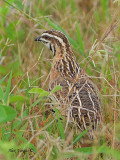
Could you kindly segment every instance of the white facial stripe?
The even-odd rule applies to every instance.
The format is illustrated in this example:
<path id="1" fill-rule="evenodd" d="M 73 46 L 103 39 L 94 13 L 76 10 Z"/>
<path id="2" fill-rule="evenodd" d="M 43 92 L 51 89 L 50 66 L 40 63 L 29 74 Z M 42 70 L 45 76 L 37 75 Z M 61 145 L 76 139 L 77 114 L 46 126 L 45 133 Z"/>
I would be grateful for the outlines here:
<path id="1" fill-rule="evenodd" d="M 53 56 L 55 55 L 55 50 L 52 44 L 50 44 L 50 41 L 49 40 L 46 40 L 44 38 L 41 38 L 41 41 L 43 41 L 42 43 L 44 43 L 44 45 L 46 45 L 50 49 L 50 45 L 51 45 L 51 48 L 53 53 Z M 45 43 L 44 42 L 45 42 Z"/>
<path id="2" fill-rule="evenodd" d="M 65 44 L 62 39 L 54 35 L 52 35 L 48 33 L 43 33 L 42 36 L 46 35 L 47 36 L 57 39 L 62 45 L 64 47 L 66 46 L 63 44 Z"/>
<path id="3" fill-rule="evenodd" d="M 51 45 L 52 53 L 53 51 L 53 56 L 55 56 L 55 51 L 53 45 Z"/>
<path id="4" fill-rule="evenodd" d="M 50 41 L 48 40 L 43 39 L 45 38 L 41 38 L 41 42 L 45 45 L 50 49 Z"/>
<path id="5" fill-rule="evenodd" d="M 45 41 L 46 43 L 50 43 L 50 41 L 43 38 L 40 38 L 41 42 L 42 40 L 44 44 Z"/>
<path id="6" fill-rule="evenodd" d="M 45 44 L 50 50 L 50 43 L 49 42 Z"/>

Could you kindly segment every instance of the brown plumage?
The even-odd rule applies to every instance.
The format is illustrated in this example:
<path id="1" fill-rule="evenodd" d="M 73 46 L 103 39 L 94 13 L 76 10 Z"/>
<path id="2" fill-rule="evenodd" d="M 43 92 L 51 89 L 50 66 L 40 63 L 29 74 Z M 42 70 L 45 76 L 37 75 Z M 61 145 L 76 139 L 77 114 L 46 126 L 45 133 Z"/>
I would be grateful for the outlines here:
<path id="1" fill-rule="evenodd" d="M 90 131 L 90 136 L 93 136 L 93 132 L 96 128 L 96 126 L 100 123 L 102 118 L 101 107 L 97 88 L 93 82 L 87 75 L 87 74 L 83 73 L 81 68 L 78 65 L 75 58 L 69 42 L 67 38 L 62 32 L 54 30 L 49 30 L 44 32 L 43 33 L 43 34 L 35 39 L 35 41 L 40 41 L 46 45 L 53 53 L 53 59 L 52 68 L 50 74 L 49 90 L 51 90 L 57 85 L 58 85 L 62 86 L 62 90 L 58 92 L 57 91 L 54 95 L 55 100 L 60 104 L 59 107 L 61 114 L 66 115 L 68 121 L 72 118 L 77 125 L 82 131 L 86 129 L 90 126 L 93 128 Z"/>

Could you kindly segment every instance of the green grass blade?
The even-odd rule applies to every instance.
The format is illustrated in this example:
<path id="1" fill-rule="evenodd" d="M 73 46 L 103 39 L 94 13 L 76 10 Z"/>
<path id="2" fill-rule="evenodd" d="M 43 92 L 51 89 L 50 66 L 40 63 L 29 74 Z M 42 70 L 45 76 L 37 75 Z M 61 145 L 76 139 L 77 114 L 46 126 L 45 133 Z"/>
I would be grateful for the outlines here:
<path id="1" fill-rule="evenodd" d="M 7 104 L 9 94 L 11 85 L 12 73 L 11 71 L 10 75 L 7 86 L 4 99 L 4 103 Z"/>
<path id="2" fill-rule="evenodd" d="M 116 160 L 120 160 L 120 152 L 114 149 L 108 148 L 110 147 L 105 146 L 105 150 L 106 152 L 105 153 L 110 156 L 111 156 Z"/>
<path id="3" fill-rule="evenodd" d="M 73 0 L 71 0 L 71 8 L 73 13 L 76 9 L 75 5 L 75 1 Z"/>
<path id="4" fill-rule="evenodd" d="M 103 16 L 108 16 L 108 2 L 110 1 L 106 0 L 101 0 L 101 4 L 103 13 Z"/>
<path id="5" fill-rule="evenodd" d="M 45 19 L 52 28 L 56 30 L 60 30 L 60 28 L 52 22 L 52 21 L 45 17 L 44 19 Z"/>
<path id="6" fill-rule="evenodd" d="M 45 28 L 45 26 L 44 26 L 37 20 L 25 12 L 23 11 L 19 8 L 14 5 L 6 0 L 3 0 L 5 3 L 11 6 L 20 12 L 28 18 L 31 19 L 42 27 Z"/>
<path id="7" fill-rule="evenodd" d="M 83 137 L 88 131 L 88 129 L 87 129 L 81 133 L 76 139 L 75 137 L 75 141 L 74 139 L 72 146 L 73 145 L 77 142 L 80 140 L 79 139 Z"/>
<path id="8" fill-rule="evenodd" d="M 0 87 L 0 100 L 4 99 L 3 98 L 3 91 L 1 85 Z"/>
<path id="9" fill-rule="evenodd" d="M 65 10 L 67 6 L 67 1 L 66 0 L 62 0 L 62 8 Z"/>
<path id="10" fill-rule="evenodd" d="M 76 24 L 77 34 L 79 45 L 81 49 L 82 53 L 83 55 L 84 53 L 84 46 L 81 33 L 80 30 L 78 22 Z"/>
<path id="11" fill-rule="evenodd" d="M 58 122 L 58 126 L 60 134 L 61 139 L 65 139 L 64 129 L 63 124 L 62 124 L 60 119 L 61 115 L 60 116 L 59 111 L 56 107 L 55 110 L 54 108 L 55 112 Z"/>
<path id="12" fill-rule="evenodd" d="M 80 152 L 86 154 L 91 154 L 104 153 L 105 151 L 105 147 L 104 146 L 96 147 L 98 146 L 94 147 L 87 147 L 79 148 L 75 149 L 75 151 Z"/>
<path id="13" fill-rule="evenodd" d="M 112 156 L 115 160 L 119 160 L 120 158 L 120 154 L 117 150 L 113 149 L 110 148 L 104 145 L 100 146 L 88 147 L 79 148 L 75 149 L 75 151 L 80 152 L 86 154 L 93 154 L 104 153 L 105 155 Z"/>
<path id="14" fill-rule="evenodd" d="M 9 73 L 7 75 L 0 80 L 0 86 L 2 83 L 8 75 Z"/>
<path id="15" fill-rule="evenodd" d="M 53 29 L 61 31 L 62 32 L 66 35 L 72 45 L 73 45 L 73 47 L 77 51 L 82 53 L 82 51 L 80 47 L 79 44 L 77 44 L 78 43 L 71 38 L 63 29 L 63 28 L 56 22 L 51 17 L 52 21 L 51 20 L 45 17 L 45 19 L 48 23 Z M 53 22 L 52 22 L 53 21 Z"/>

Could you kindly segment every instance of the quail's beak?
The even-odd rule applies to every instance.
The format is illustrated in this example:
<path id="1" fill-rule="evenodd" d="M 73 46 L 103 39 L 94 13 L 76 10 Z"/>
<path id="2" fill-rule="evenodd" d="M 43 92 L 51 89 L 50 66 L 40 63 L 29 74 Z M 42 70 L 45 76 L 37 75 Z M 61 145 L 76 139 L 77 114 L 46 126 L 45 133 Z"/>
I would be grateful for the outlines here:
<path id="1" fill-rule="evenodd" d="M 36 38 L 35 37 L 34 41 L 41 41 L 41 36 L 40 36 Z"/>

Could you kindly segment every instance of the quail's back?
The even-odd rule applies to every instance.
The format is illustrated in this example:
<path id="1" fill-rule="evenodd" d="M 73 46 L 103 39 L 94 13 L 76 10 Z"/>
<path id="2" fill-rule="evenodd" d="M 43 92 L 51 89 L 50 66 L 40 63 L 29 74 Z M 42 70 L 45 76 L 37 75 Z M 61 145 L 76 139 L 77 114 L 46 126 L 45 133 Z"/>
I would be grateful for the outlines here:
<path id="1" fill-rule="evenodd" d="M 62 114 L 67 116 L 67 120 L 72 118 L 77 125 L 82 131 L 86 129 L 90 126 L 92 127 L 91 132 L 92 133 L 101 122 L 102 118 L 102 115 L 100 102 L 98 89 L 91 79 L 86 75 L 88 74 L 83 73 L 81 68 L 79 67 L 77 63 L 74 55 L 69 42 L 66 36 L 62 32 L 54 30 L 49 30 L 44 32 L 43 31 L 42 35 L 36 38 L 35 41 L 40 41 L 46 45 L 53 53 L 53 59 L 52 68 L 50 74 L 49 90 L 51 90 L 57 85 L 58 85 L 62 86 L 62 90 L 55 93 L 54 96 L 55 100 L 60 104 L 59 108 Z"/>

